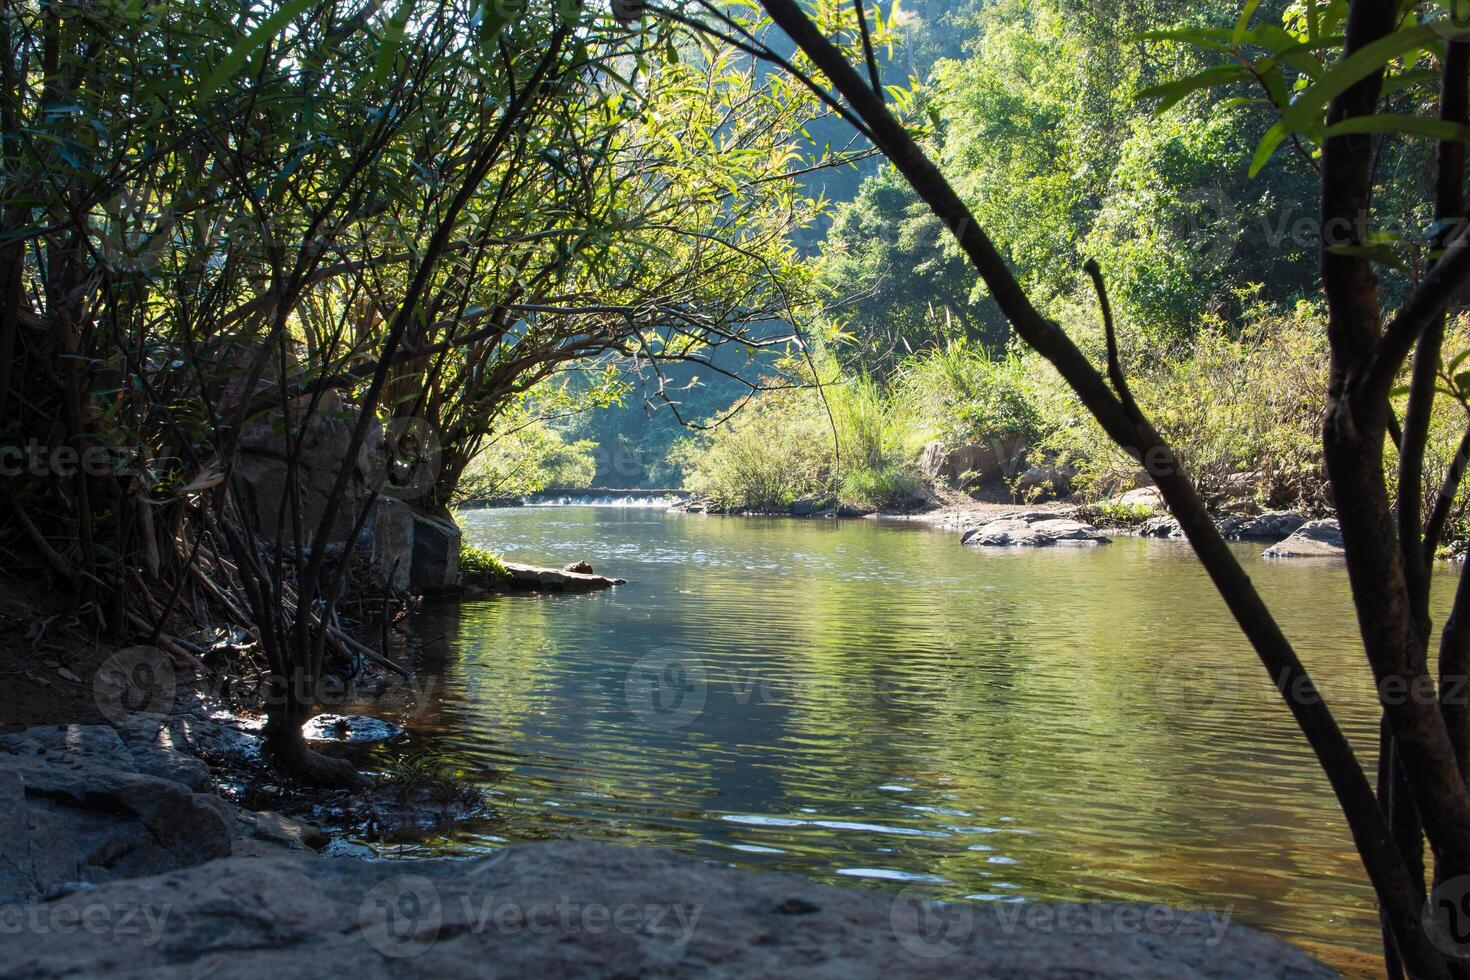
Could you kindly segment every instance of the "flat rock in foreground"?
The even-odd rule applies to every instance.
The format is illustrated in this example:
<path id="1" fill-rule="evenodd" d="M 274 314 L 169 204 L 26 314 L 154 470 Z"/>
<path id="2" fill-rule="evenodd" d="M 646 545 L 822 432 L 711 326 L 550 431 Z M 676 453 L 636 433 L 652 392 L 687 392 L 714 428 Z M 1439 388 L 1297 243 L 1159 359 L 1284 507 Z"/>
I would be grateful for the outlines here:
<path id="1" fill-rule="evenodd" d="M 566 841 L 520 845 L 474 861 L 377 861 L 226 858 L 188 869 L 104 886 L 18 911 L 27 928 L 0 932 L 0 977 L 323 977 L 815 977 L 854 980 L 923 977 L 1070 978 L 1296 978 L 1331 978 L 1335 973 L 1295 948 L 1213 914 L 1139 905 L 937 904 L 915 896 L 821 885 L 791 875 L 748 872 L 703 863 L 660 850 Z"/>

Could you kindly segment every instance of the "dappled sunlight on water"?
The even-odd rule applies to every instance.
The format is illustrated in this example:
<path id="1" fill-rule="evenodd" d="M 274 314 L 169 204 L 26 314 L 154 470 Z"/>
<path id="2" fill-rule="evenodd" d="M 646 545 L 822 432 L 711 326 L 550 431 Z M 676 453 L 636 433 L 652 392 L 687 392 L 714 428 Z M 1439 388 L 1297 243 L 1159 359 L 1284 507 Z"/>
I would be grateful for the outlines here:
<path id="1" fill-rule="evenodd" d="M 1184 544 L 1123 538 L 1104 548 L 1000 552 L 960 547 L 956 534 L 874 523 L 679 516 L 641 509 L 480 510 L 462 515 L 467 541 L 524 560 L 556 565 L 583 558 L 629 584 L 597 596 L 500 598 L 433 607 L 414 626 L 424 636 L 443 635 L 421 670 L 435 697 L 409 724 L 409 747 L 439 753 L 485 778 L 498 819 L 459 828 L 454 838 L 418 848 L 462 850 L 516 840 L 575 835 L 676 847 L 704 857 L 890 889 L 919 883 L 941 897 L 1140 900 L 1211 907 L 1288 936 L 1372 948 L 1376 929 L 1370 894 L 1328 787 L 1272 687 Z M 1370 766 L 1376 723 L 1341 567 L 1331 563 L 1260 561 L 1257 544 L 1239 550 Z M 1448 603 L 1449 569 L 1436 594 Z"/>

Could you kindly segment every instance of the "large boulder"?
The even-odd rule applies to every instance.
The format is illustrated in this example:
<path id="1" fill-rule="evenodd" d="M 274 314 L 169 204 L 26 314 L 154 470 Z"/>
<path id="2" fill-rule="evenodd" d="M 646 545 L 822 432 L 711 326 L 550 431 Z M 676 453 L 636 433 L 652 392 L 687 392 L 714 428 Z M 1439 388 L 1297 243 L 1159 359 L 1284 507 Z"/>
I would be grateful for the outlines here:
<path id="1" fill-rule="evenodd" d="M 0 846 L 0 902 L 26 902 L 81 883 L 98 883 L 173 870 L 231 854 L 233 830 L 216 797 L 195 793 L 184 783 L 139 771 L 135 753 L 111 727 L 101 725 L 36 728 L 0 738 L 0 814 L 5 821 L 4 844 Z M 145 747 L 140 753 L 158 763 L 156 755 Z"/>
<path id="2" fill-rule="evenodd" d="M 452 517 L 415 514 L 413 520 L 410 580 L 412 588 L 429 595 L 445 593 L 458 587 L 460 579 L 459 568 L 459 555 L 462 543 L 462 533 Z"/>
<path id="3" fill-rule="evenodd" d="M 412 582 L 416 519 L 408 505 L 397 499 L 381 497 L 375 501 L 367 518 L 357 546 L 367 559 L 376 581 L 399 591 L 407 590 Z"/>
<path id="4" fill-rule="evenodd" d="M 973 442 L 951 447 L 941 442 L 930 442 L 923 450 L 920 460 L 920 470 L 928 478 L 955 484 L 986 484 L 1000 482 L 1015 472 L 1024 448 L 1020 440 L 997 440 L 986 443 Z"/>
<path id="5" fill-rule="evenodd" d="M 1265 550 L 1262 556 L 1273 558 L 1300 557 L 1339 557 L 1345 554 L 1341 532 L 1337 519 L 1328 519 L 1307 522 L 1285 539 Z"/>
<path id="6" fill-rule="evenodd" d="M 329 543 L 342 544 L 351 534 L 380 468 L 376 461 L 383 441 L 382 426 L 375 420 L 369 424 L 368 437 L 355 457 L 347 457 L 352 435 L 358 419 L 358 410 L 329 393 L 316 405 L 298 448 L 294 468 L 288 462 L 288 447 L 282 413 L 277 409 L 263 414 L 242 431 L 235 476 L 244 486 L 243 501 L 256 531 L 273 541 L 279 532 L 287 544 L 291 544 L 292 526 L 288 494 L 294 476 L 306 545 L 317 530 L 338 474 L 344 467 L 351 469 L 346 494 L 337 510 Z M 311 403 L 305 395 L 293 403 L 292 420 L 299 420 Z"/>
<path id="7" fill-rule="evenodd" d="M 1142 522 L 1135 530 L 1138 535 L 1144 537 L 1167 538 L 1181 538 L 1185 536 L 1180 524 L 1176 518 L 1166 515 L 1158 515 Z"/>
<path id="8" fill-rule="evenodd" d="M 1125 508 L 1146 508 L 1155 512 L 1164 512 L 1166 508 L 1160 490 L 1155 486 L 1145 486 L 1130 490 L 1113 498 L 1109 502 Z"/>
<path id="9" fill-rule="evenodd" d="M 32 980 L 86 976 L 140 978 L 353 976 L 358 977 L 774 977 L 882 980 L 898 977 L 1069 977 L 1128 980 L 1326 980 L 1336 973 L 1293 946 L 1233 922 L 1224 914 L 1136 904 L 937 903 L 915 894 L 829 886 L 793 876 L 736 870 L 668 852 L 577 841 L 520 844 L 472 861 L 382 861 L 231 858 L 155 877 L 115 884 L 15 912 L 41 915 L 41 922 L 87 921 L 86 929 L 23 929 L 0 932 L 0 974 Z M 106 910 L 130 910 L 126 922 Z"/>
<path id="10" fill-rule="evenodd" d="M 962 538 L 963 545 L 986 547 L 1040 547 L 1058 545 L 1090 546 L 1109 543 L 1109 539 L 1094 526 L 1046 512 L 1029 512 L 992 520 L 965 533 Z"/>

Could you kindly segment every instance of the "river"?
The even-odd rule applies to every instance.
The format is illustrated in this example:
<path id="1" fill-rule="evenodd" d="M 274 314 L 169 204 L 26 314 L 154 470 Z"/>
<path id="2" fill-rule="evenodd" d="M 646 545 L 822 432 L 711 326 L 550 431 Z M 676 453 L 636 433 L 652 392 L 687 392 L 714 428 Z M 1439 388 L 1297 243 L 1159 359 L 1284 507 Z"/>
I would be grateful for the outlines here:
<path id="1" fill-rule="evenodd" d="M 429 607 L 413 627 L 433 638 L 420 677 L 432 693 L 408 719 L 408 743 L 379 751 L 432 751 L 484 783 L 496 816 L 393 853 L 463 853 L 523 840 L 572 835 L 672 848 L 745 867 L 796 871 L 822 880 L 980 900 L 1117 899 L 1210 908 L 1290 938 L 1372 950 L 1378 940 L 1371 894 L 1328 786 L 1280 700 L 1184 543 L 1123 538 L 1104 548 L 1001 551 L 960 547 L 958 536 L 909 523 L 684 516 L 649 508 L 547 507 L 463 512 L 466 541 L 519 560 L 558 565 L 581 558 L 628 584 L 593 596 L 502 597 Z M 1240 545 L 1239 553 L 1370 766 L 1377 721 L 1341 565 L 1333 562 L 1260 560 L 1260 544 Z M 1435 616 L 1442 620 L 1456 571 L 1440 567 Z"/>

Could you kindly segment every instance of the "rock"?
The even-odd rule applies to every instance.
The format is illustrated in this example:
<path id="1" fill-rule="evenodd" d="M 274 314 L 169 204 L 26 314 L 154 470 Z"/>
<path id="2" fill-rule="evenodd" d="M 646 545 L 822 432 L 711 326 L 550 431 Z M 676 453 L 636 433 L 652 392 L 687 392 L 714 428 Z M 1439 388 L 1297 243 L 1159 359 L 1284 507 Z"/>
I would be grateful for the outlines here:
<path id="1" fill-rule="evenodd" d="M 1339 524 L 1335 519 L 1308 521 L 1287 538 L 1265 550 L 1262 556 L 1274 558 L 1295 557 L 1339 557 L 1345 553 Z"/>
<path id="2" fill-rule="evenodd" d="M 469 861 L 292 860 L 288 857 L 234 858 L 60 898 L 43 909 L 44 922 L 76 921 L 84 908 L 133 910 L 125 924 L 108 917 L 85 929 L 23 928 L 0 936 L 7 975 L 34 979 L 109 975 L 161 978 L 345 975 L 363 977 L 780 977 L 885 980 L 897 977 L 1066 977 L 1223 980 L 1324 980 L 1336 974 L 1300 950 L 1215 914 L 1136 904 L 935 903 L 916 896 L 818 884 L 795 876 L 737 870 L 662 851 L 575 840 L 513 845 L 491 856 Z"/>
<path id="3" fill-rule="evenodd" d="M 1163 538 L 1183 538 L 1184 534 L 1178 520 L 1168 515 L 1160 515 L 1146 520 L 1137 527 L 1136 532 L 1139 536 Z"/>
<path id="4" fill-rule="evenodd" d="M 563 570 L 511 562 L 502 562 L 509 575 L 509 580 L 505 583 L 509 588 L 537 591 L 587 592 L 624 584 L 624 580 L 612 578 L 589 572 L 572 571 L 570 566 Z"/>
<path id="5" fill-rule="evenodd" d="M 75 883 L 95 883 L 173 870 L 230 854 L 232 828 L 206 794 L 196 794 L 184 783 L 139 772 L 133 754 L 114 729 L 102 725 L 35 728 L 0 738 L 0 813 L 6 817 L 6 843 L 0 857 L 0 902 L 28 901 Z"/>
<path id="6" fill-rule="evenodd" d="M 830 500 L 814 495 L 809 495 L 798 498 L 790 504 L 789 513 L 794 516 L 814 516 L 822 513 L 831 508 Z"/>
<path id="7" fill-rule="evenodd" d="M 184 784 L 197 793 L 209 790 L 211 779 L 209 767 L 195 755 L 189 753 L 179 737 L 166 725 L 159 725 L 150 733 L 147 729 L 135 730 L 129 734 L 126 743 L 137 771 Z"/>
<path id="8" fill-rule="evenodd" d="M 1306 518 L 1296 513 L 1284 511 L 1276 511 L 1241 520 L 1228 529 L 1222 525 L 1222 529 L 1229 538 L 1243 540 L 1271 540 L 1280 541 L 1295 533 L 1307 523 Z"/>
<path id="9" fill-rule="evenodd" d="M 332 543 L 344 543 L 352 532 L 375 477 L 375 460 L 383 441 L 382 426 L 375 421 L 370 424 L 368 437 L 354 460 L 346 458 L 359 411 L 330 391 L 316 404 L 310 425 L 299 443 L 294 476 L 302 509 L 304 534 L 314 535 L 339 470 L 346 466 L 352 469 L 352 478 L 334 519 Z M 281 529 L 288 544 L 292 535 L 289 516 L 283 525 L 278 519 L 288 488 L 287 445 L 281 411 L 277 408 L 262 414 L 241 432 L 235 475 L 248 486 L 249 493 L 241 495 L 242 505 L 253 504 L 252 523 L 261 535 L 273 540 Z M 300 396 L 292 406 L 292 423 L 297 424 L 310 405 L 310 396 Z"/>
<path id="10" fill-rule="evenodd" d="M 1095 526 L 1064 518 L 1059 518 L 1030 523 L 1031 530 L 1056 542 L 1104 543 L 1108 540 L 1099 531 Z"/>
<path id="11" fill-rule="evenodd" d="M 593 567 L 589 562 L 582 560 L 563 565 L 562 572 L 584 574 L 595 574 Z"/>
<path id="12" fill-rule="evenodd" d="M 1042 500 L 1065 496 L 1071 492 L 1071 473 L 1061 468 L 1032 466 L 1017 478 L 1013 486 L 1013 491 L 1016 496 L 1029 499 Z"/>
<path id="13" fill-rule="evenodd" d="M 961 540 L 963 545 L 993 547 L 1039 547 L 1060 544 L 1088 546 L 1109 543 L 1108 539 L 1094 526 L 1042 512 L 1001 518 L 966 532 Z"/>
<path id="14" fill-rule="evenodd" d="M 429 595 L 441 594 L 452 590 L 459 585 L 459 554 L 462 542 L 462 533 L 451 517 L 415 514 L 413 518 L 412 551 L 410 574 L 411 588 Z"/>
<path id="15" fill-rule="evenodd" d="M 969 546 L 1003 547 L 1022 546 L 1040 546 L 1053 544 L 1032 530 L 1029 523 L 1012 518 L 1002 518 L 965 532 L 962 538 L 962 544 Z"/>
<path id="16" fill-rule="evenodd" d="M 921 472 L 932 480 L 941 480 L 954 485 L 995 483 L 1014 473 L 1024 447 L 1021 440 L 994 440 L 990 443 L 964 443 L 951 448 L 940 442 L 931 442 L 923 449 L 919 465 Z"/>
<path id="17" fill-rule="evenodd" d="M 1156 512 L 1162 512 L 1166 509 L 1160 492 L 1156 486 L 1147 486 L 1134 489 L 1113 498 L 1108 502 L 1130 508 L 1146 507 Z"/>
<path id="18" fill-rule="evenodd" d="M 367 743 L 387 741 L 402 733 L 402 729 L 382 719 L 361 715 L 322 714 L 309 719 L 303 727 L 303 733 L 307 741 Z"/>
<path id="19" fill-rule="evenodd" d="M 407 590 L 411 586 L 416 522 L 415 517 L 408 505 L 397 499 L 381 497 L 375 501 L 366 521 L 357 546 L 368 560 L 377 581 L 398 591 Z"/>
<path id="20" fill-rule="evenodd" d="M 289 850 L 318 850 L 330 843 L 330 837 L 315 825 L 270 811 L 242 811 L 237 814 L 237 829 L 245 836 L 283 847 Z"/>

